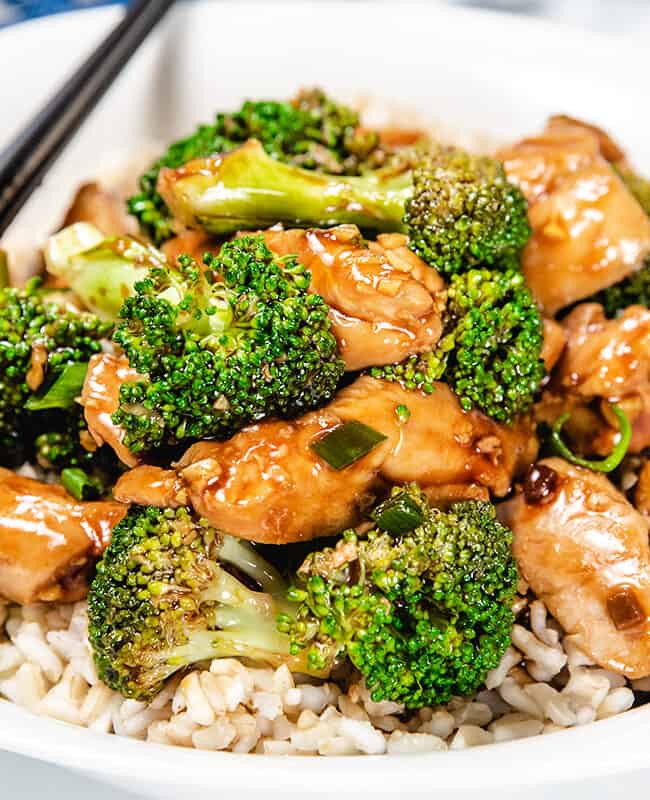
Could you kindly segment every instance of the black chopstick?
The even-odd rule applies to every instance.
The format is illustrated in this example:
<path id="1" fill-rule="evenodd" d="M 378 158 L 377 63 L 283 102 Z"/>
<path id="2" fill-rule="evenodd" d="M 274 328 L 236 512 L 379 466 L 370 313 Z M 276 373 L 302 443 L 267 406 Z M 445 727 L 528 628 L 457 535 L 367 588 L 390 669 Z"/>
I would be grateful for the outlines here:
<path id="1" fill-rule="evenodd" d="M 138 0 L 131 4 L 122 20 L 6 149 L 0 155 L 0 236 L 2 235 L 36 187 L 40 184 L 48 169 L 145 38 L 172 5 L 175 0 Z"/>

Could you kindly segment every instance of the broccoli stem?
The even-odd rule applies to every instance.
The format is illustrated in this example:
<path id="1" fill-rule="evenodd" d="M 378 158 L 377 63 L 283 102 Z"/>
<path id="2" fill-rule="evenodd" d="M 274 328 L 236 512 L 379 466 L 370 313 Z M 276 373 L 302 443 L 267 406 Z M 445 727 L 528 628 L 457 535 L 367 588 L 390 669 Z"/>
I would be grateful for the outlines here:
<path id="1" fill-rule="evenodd" d="M 288 586 L 281 574 L 254 549 L 250 544 L 234 537 L 226 535 L 223 539 L 223 543 L 219 552 L 220 559 L 235 566 L 258 583 L 263 591 L 277 598 L 285 596 Z"/>
<path id="2" fill-rule="evenodd" d="M 107 238 L 94 226 L 89 223 L 75 223 L 50 237 L 44 251 L 47 269 L 49 273 L 62 279 L 82 301 L 85 307 L 104 319 L 116 321 L 126 296 L 132 293 L 135 283 L 143 279 L 151 268 L 164 266 L 166 262 L 164 256 L 154 248 L 129 237 Z"/>
<path id="3" fill-rule="evenodd" d="M 410 171 L 396 175 L 378 171 L 362 177 L 334 177 L 307 171 L 278 161 L 267 155 L 260 143 L 250 139 L 246 144 L 228 154 L 191 162 L 178 170 L 162 169 L 158 185 L 159 191 L 175 217 L 189 227 L 200 227 L 214 234 L 225 234 L 248 228 L 268 227 L 278 222 L 324 227 L 347 223 L 384 232 L 406 231 L 403 221 L 406 201 L 413 195 L 412 177 Z"/>
<path id="4" fill-rule="evenodd" d="M 245 609 L 254 613 L 262 618 L 270 616 L 274 618 L 276 613 L 274 600 L 268 594 L 251 590 L 223 569 L 218 569 L 214 580 L 211 585 L 202 592 L 200 596 L 201 602 L 214 602 L 231 607 Z"/>
<path id="5" fill-rule="evenodd" d="M 234 631 L 199 631 L 192 633 L 187 644 L 174 648 L 173 654 L 166 659 L 168 677 L 181 668 L 216 658 L 245 658 L 255 662 L 264 663 L 276 668 L 289 660 L 289 637 L 270 628 L 262 630 L 248 629 L 244 632 Z"/>

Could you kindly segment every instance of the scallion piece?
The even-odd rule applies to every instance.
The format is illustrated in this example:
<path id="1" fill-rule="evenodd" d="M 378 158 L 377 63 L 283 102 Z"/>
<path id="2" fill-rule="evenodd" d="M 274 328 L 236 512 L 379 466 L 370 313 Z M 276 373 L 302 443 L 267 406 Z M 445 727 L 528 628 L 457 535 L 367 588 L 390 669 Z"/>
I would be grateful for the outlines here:
<path id="1" fill-rule="evenodd" d="M 76 398 L 80 395 L 88 368 L 88 363 L 74 363 L 66 366 L 53 384 L 42 392 L 30 398 L 25 405 L 26 410 L 37 411 L 58 408 L 64 409 L 72 407 Z"/>
<path id="2" fill-rule="evenodd" d="M 103 487 L 100 481 L 88 475 L 83 469 L 77 468 L 67 468 L 61 471 L 61 482 L 65 489 L 76 499 L 82 501 L 96 499 L 100 497 L 103 491 Z"/>
<path id="3" fill-rule="evenodd" d="M 609 473 L 619 466 L 626 454 L 630 444 L 632 432 L 630 423 L 624 411 L 617 404 L 610 404 L 610 408 L 618 420 L 620 437 L 610 454 L 602 460 L 592 460 L 584 459 L 572 453 L 562 439 L 561 433 L 564 425 L 570 417 L 570 412 L 563 413 L 554 423 L 552 429 L 552 442 L 557 453 L 570 463 L 598 472 Z"/>
<path id="4" fill-rule="evenodd" d="M 311 448 L 328 464 L 335 470 L 341 470 L 351 465 L 366 455 L 379 444 L 387 438 L 385 435 L 358 421 L 354 420 L 342 424 L 321 438 L 311 444 Z"/>
<path id="5" fill-rule="evenodd" d="M 424 513 L 422 509 L 413 498 L 404 493 L 389 498 L 378 506 L 373 512 L 371 516 L 379 528 L 393 536 L 403 535 L 417 528 L 424 520 Z"/>

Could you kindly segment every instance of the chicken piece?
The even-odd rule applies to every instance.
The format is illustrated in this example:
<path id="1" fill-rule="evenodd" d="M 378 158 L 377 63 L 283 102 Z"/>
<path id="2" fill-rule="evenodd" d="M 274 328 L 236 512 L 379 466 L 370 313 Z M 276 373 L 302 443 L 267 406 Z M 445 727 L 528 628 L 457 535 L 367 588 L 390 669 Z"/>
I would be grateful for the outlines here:
<path id="1" fill-rule="evenodd" d="M 389 127 L 379 129 L 379 135 L 381 144 L 390 148 L 399 148 L 411 146 L 426 139 L 427 135 L 425 131 L 415 128 Z"/>
<path id="2" fill-rule="evenodd" d="M 203 232 L 187 230 L 182 233 L 166 241 L 162 246 L 162 251 L 168 260 L 173 263 L 181 255 L 185 254 L 190 256 L 201 264 L 204 252 L 211 252 L 216 253 L 220 249 L 220 245 Z"/>
<path id="3" fill-rule="evenodd" d="M 23 604 L 35 602 L 73 602 L 85 596 L 89 571 L 107 545 L 113 528 L 126 514 L 127 506 L 113 501 L 76 502 L 62 487 L 48 484 L 20 476 L 6 469 L 0 469 L 0 595 L 8 600 Z"/>
<path id="4" fill-rule="evenodd" d="M 547 374 L 549 375 L 561 357 L 567 340 L 567 335 L 561 324 L 550 318 L 543 318 L 543 347 L 540 356 L 545 366 Z"/>
<path id="5" fill-rule="evenodd" d="M 650 676 L 650 549 L 648 539 L 648 523 L 603 475 L 570 464 L 559 458 L 543 459 L 529 471 L 521 494 L 498 507 L 499 518 L 514 532 L 513 551 L 523 578 L 579 646 L 599 665 L 630 678 Z"/>
<path id="6" fill-rule="evenodd" d="M 134 232 L 134 226 L 131 219 L 127 213 L 125 204 L 122 199 L 113 193 L 102 189 L 98 183 L 90 182 L 79 187 L 72 204 L 68 210 L 64 219 L 62 227 L 66 227 L 78 222 L 84 222 L 93 223 L 106 237 L 121 236 Z"/>
<path id="7" fill-rule="evenodd" d="M 474 483 L 466 484 L 449 484 L 438 486 L 428 486 L 423 490 L 430 504 L 436 508 L 445 509 L 449 508 L 453 503 L 468 501 L 489 501 L 490 497 L 489 490 L 484 486 Z"/>
<path id="8" fill-rule="evenodd" d="M 389 383 L 362 378 L 339 393 L 331 405 L 343 420 L 356 419 L 366 422 L 391 438 L 392 446 L 381 466 L 380 475 L 390 483 L 418 482 L 422 487 L 477 483 L 487 487 L 499 497 L 509 492 L 513 476 L 533 461 L 537 454 L 537 442 L 527 420 L 520 420 L 511 427 L 499 425 L 479 411 L 464 412 L 452 390 L 445 383 L 435 383 L 433 394 L 405 390 L 397 383 Z M 395 410 L 398 405 L 406 405 L 411 413 L 408 422 L 400 425 Z"/>
<path id="9" fill-rule="evenodd" d="M 607 132 L 598 126 L 570 116 L 560 114 L 551 116 L 548 120 L 546 128 L 549 132 L 562 135 L 567 134 L 581 135 L 586 132 L 596 137 L 600 154 L 609 162 L 618 166 L 627 163 L 626 155 L 617 142 L 615 142 Z"/>
<path id="10" fill-rule="evenodd" d="M 276 227 L 263 233 L 269 248 L 281 256 L 292 254 L 311 272 L 311 289 L 323 297 L 330 307 L 334 333 L 337 339 L 348 370 L 358 370 L 371 366 L 402 361 L 409 355 L 431 349 L 440 337 L 442 329 L 441 317 L 445 302 L 444 283 L 436 271 L 429 267 L 407 248 L 405 237 L 400 235 L 379 236 L 376 242 L 367 247 L 363 245 L 358 227 L 351 225 L 342 225 L 328 230 L 283 230 Z"/>
<path id="11" fill-rule="evenodd" d="M 602 136 L 585 126 L 562 124 L 552 121 L 540 136 L 524 140 L 499 152 L 498 156 L 503 162 L 509 179 L 520 187 L 529 202 L 529 216 L 533 233 L 523 255 L 523 268 L 528 285 L 545 313 L 551 317 L 560 309 L 587 297 L 621 280 L 641 267 L 645 257 L 650 251 L 650 220 L 602 153 Z"/>
<path id="12" fill-rule="evenodd" d="M 188 505 L 189 499 L 185 483 L 178 473 L 173 470 L 151 465 L 142 465 L 123 474 L 118 481 L 119 485 L 114 488 L 113 495 L 118 501 L 142 505 L 151 505 L 164 508 L 176 508 Z"/>
<path id="13" fill-rule="evenodd" d="M 138 380 L 138 373 L 130 367 L 127 359 L 123 356 L 119 357 L 108 354 L 98 354 L 91 357 L 83 387 L 80 401 L 84 409 L 84 415 L 90 433 L 97 446 L 109 445 L 124 464 L 131 467 L 139 463 L 139 459 L 123 444 L 125 431 L 112 422 L 111 416 L 119 407 L 120 387 L 124 382 Z"/>
<path id="14" fill-rule="evenodd" d="M 120 478 L 113 494 L 118 500 L 148 504 L 159 502 L 160 490 L 148 488 L 150 483 L 172 485 L 175 473 L 182 479 L 192 506 L 215 526 L 236 536 L 277 545 L 333 534 L 358 523 L 363 513 L 387 483 L 415 481 L 426 487 L 457 485 L 488 487 L 501 496 L 508 491 L 513 477 L 536 458 L 537 444 L 527 421 L 510 428 L 501 427 L 478 412 L 463 412 L 455 396 L 445 384 L 437 384 L 432 395 L 406 391 L 399 384 L 382 382 L 365 376 L 341 391 L 327 407 L 290 422 L 270 421 L 248 427 L 225 442 L 202 442 L 190 447 L 176 467 L 176 472 L 153 474 L 143 466 Z M 313 442 L 346 421 L 362 420 L 388 437 L 358 461 L 341 471 L 334 470 L 311 449 Z M 395 408 L 407 404 L 411 414 L 407 422 L 401 422 Z"/>
<path id="15" fill-rule="evenodd" d="M 618 318 L 607 320 L 600 304 L 586 303 L 578 306 L 564 319 L 563 325 L 567 338 L 567 344 L 555 377 L 555 384 L 563 390 L 585 397 L 601 397 L 615 401 L 642 391 L 650 384 L 650 311 L 640 306 L 629 306 Z"/>
<path id="16" fill-rule="evenodd" d="M 567 344 L 552 381 L 552 393 L 544 396 L 536 408 L 536 418 L 550 424 L 565 411 L 572 411 L 573 416 L 566 429 L 573 440 L 576 435 L 581 439 L 580 450 L 603 455 L 611 451 L 618 434 L 618 425 L 606 402 L 602 402 L 600 415 L 595 409 L 577 409 L 595 398 L 618 403 L 626 414 L 632 425 L 632 437 L 629 452 L 636 453 L 650 445 L 650 311 L 640 306 L 630 306 L 616 319 L 606 320 L 601 305 L 590 303 L 577 306 L 563 321 Z"/>

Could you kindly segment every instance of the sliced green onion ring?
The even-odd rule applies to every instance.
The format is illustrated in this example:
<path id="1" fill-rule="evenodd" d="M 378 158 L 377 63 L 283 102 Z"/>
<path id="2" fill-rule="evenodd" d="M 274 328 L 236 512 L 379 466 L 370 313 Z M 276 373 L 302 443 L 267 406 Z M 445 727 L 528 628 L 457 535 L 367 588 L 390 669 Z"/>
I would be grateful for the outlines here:
<path id="1" fill-rule="evenodd" d="M 30 398 L 25 405 L 26 410 L 37 411 L 59 408 L 64 409 L 72 407 L 76 398 L 80 395 L 88 368 L 88 363 L 74 363 L 66 366 L 52 385 L 41 393 Z"/>
<path id="2" fill-rule="evenodd" d="M 76 499 L 82 501 L 96 499 L 100 497 L 103 491 L 103 487 L 100 481 L 88 475 L 83 469 L 77 468 L 67 468 L 61 471 L 61 482 L 65 489 Z"/>
<path id="3" fill-rule="evenodd" d="M 584 459 L 572 453 L 564 442 L 561 433 L 564 425 L 571 416 L 570 412 L 563 413 L 554 423 L 552 429 L 552 442 L 557 453 L 572 464 L 584 467 L 593 471 L 608 473 L 617 468 L 621 463 L 627 452 L 631 441 L 632 429 L 628 418 L 622 409 L 616 404 L 608 404 L 618 421 L 620 438 L 608 456 L 601 460 L 592 460 Z"/>
<path id="4" fill-rule="evenodd" d="M 311 444 L 311 448 L 330 466 L 336 470 L 341 470 L 351 465 L 366 455 L 388 437 L 359 421 L 353 420 L 342 424 Z"/>
<path id="5" fill-rule="evenodd" d="M 377 507 L 371 515 L 378 527 L 393 536 L 398 536 L 409 532 L 421 525 L 424 520 L 423 510 L 413 498 L 406 494 L 400 494 L 389 498 Z"/>

